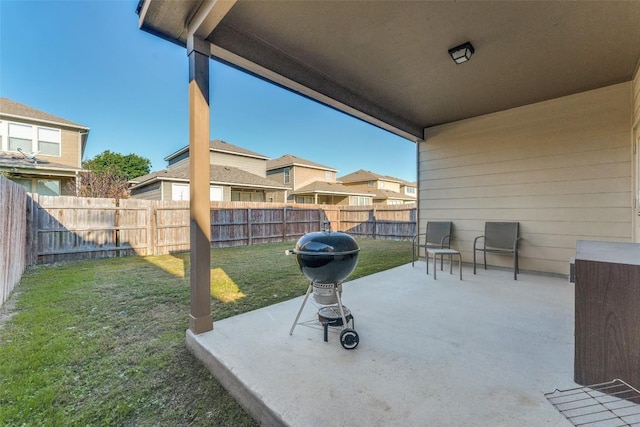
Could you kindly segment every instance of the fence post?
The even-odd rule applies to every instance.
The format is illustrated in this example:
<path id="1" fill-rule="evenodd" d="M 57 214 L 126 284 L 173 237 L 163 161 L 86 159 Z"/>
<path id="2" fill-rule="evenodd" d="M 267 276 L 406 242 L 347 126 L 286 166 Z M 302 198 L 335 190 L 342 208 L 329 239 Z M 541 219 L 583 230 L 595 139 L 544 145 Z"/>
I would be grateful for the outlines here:
<path id="1" fill-rule="evenodd" d="M 288 225 L 287 220 L 287 207 L 283 205 L 283 241 L 282 239 L 283 242 L 287 241 L 287 229 Z"/>
<path id="2" fill-rule="evenodd" d="M 32 259 L 33 265 L 37 265 L 39 260 L 38 256 L 39 240 L 39 224 L 40 212 L 39 195 L 36 193 L 32 193 L 32 230 L 33 234 L 32 239 Z"/>
<path id="3" fill-rule="evenodd" d="M 154 202 L 150 202 L 147 208 L 147 255 L 156 255 L 155 239 L 156 227 L 156 218 L 155 220 L 156 210 Z"/>
<path id="4" fill-rule="evenodd" d="M 376 239 L 377 231 L 377 227 L 376 212 L 376 208 L 374 207 L 372 208 L 373 224 L 373 237 L 374 241 Z"/>
<path id="5" fill-rule="evenodd" d="M 33 211 L 34 205 L 32 195 L 27 192 L 26 205 L 26 265 L 31 265 L 35 264 L 33 260 L 33 240 L 34 236 L 33 215 Z"/>
<path id="6" fill-rule="evenodd" d="M 123 256 L 120 249 L 121 245 L 120 238 L 120 229 L 119 231 L 120 223 L 120 216 L 121 216 L 119 199 L 116 198 L 114 202 L 115 206 L 114 217 L 114 241 L 116 250 L 115 252 L 117 257 Z"/>
<path id="7" fill-rule="evenodd" d="M 249 247 L 252 243 L 252 230 L 251 215 L 252 211 L 251 208 L 247 208 L 247 233 L 248 245 Z"/>

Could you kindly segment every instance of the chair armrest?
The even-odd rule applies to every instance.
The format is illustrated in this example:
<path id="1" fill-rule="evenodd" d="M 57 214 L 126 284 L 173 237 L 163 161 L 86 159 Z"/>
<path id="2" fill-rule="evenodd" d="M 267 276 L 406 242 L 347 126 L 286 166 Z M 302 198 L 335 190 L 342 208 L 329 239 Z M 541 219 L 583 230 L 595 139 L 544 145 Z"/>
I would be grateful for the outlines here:
<path id="1" fill-rule="evenodd" d="M 483 235 L 479 236 L 477 236 L 474 240 L 474 249 L 478 248 L 477 247 L 477 241 L 482 238 L 483 240 L 485 236 Z"/>
<path id="2" fill-rule="evenodd" d="M 443 236 L 441 240 L 441 248 L 445 248 L 445 244 L 448 247 L 450 247 L 450 234 Z"/>
<path id="3" fill-rule="evenodd" d="M 516 253 L 517 253 L 518 241 L 521 239 L 518 235 L 518 238 L 517 236 L 515 240 L 514 238 L 513 248 L 513 252 Z"/>

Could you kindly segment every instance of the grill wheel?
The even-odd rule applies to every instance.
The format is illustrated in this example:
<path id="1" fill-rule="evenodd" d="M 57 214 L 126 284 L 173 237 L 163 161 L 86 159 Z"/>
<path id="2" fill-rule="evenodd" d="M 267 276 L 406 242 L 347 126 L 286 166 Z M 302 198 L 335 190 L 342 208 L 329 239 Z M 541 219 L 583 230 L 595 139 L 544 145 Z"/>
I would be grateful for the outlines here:
<path id="1" fill-rule="evenodd" d="M 359 337 L 356 331 L 350 328 L 345 328 L 340 335 L 340 342 L 343 347 L 348 350 L 354 349 L 358 346 L 359 342 Z"/>

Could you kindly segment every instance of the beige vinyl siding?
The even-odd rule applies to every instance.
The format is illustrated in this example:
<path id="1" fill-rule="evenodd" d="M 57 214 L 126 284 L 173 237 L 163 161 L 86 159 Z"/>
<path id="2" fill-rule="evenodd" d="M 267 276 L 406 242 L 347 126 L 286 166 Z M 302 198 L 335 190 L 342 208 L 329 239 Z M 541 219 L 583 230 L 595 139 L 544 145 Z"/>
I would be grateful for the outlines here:
<path id="1" fill-rule="evenodd" d="M 265 201 L 276 203 L 285 203 L 286 201 L 285 197 L 288 193 L 281 191 L 274 192 L 272 191 L 267 191 L 265 195 Z"/>
<path id="2" fill-rule="evenodd" d="M 635 127 L 640 126 L 640 67 L 636 72 L 635 77 L 633 81 L 633 85 L 634 113 L 634 123 Z"/>
<path id="3" fill-rule="evenodd" d="M 576 240 L 581 239 L 631 242 L 631 159 L 630 149 L 631 87 L 629 82 L 605 88 L 427 129 L 419 148 L 420 206 L 420 228 L 424 228 L 428 220 L 451 220 L 455 223 L 452 245 L 461 251 L 466 262 L 472 261 L 473 238 L 483 233 L 484 221 L 519 221 L 521 229 L 520 256 L 520 269 L 568 274 L 570 258 L 575 255 Z M 510 257 L 490 256 L 487 263 L 509 267 L 513 261 Z"/>
<path id="4" fill-rule="evenodd" d="M 633 170 L 634 180 L 633 197 L 635 205 L 636 215 L 633 216 L 634 220 L 634 231 L 635 229 L 634 241 L 640 244 L 640 68 L 637 68 L 633 83 L 633 100 L 634 107 L 633 130 L 634 134 L 632 143 L 634 146 L 634 165 Z"/>
<path id="5" fill-rule="evenodd" d="M 78 130 L 62 129 L 61 136 L 61 157 L 42 156 L 48 158 L 57 163 L 72 167 L 80 168 L 82 164 L 78 162 L 81 157 L 80 136 Z"/>
<path id="6" fill-rule="evenodd" d="M 168 161 L 168 166 L 176 166 L 183 163 L 188 163 L 189 153 L 189 151 L 185 151 L 185 152 L 175 157 Z"/>
<path id="7" fill-rule="evenodd" d="M 248 157 L 240 154 L 223 153 L 215 151 L 210 151 L 210 164 L 215 165 L 234 167 L 262 177 L 266 179 L 266 160 Z M 189 163 L 188 151 L 186 153 L 171 160 L 169 166 L 174 167 Z"/>
<path id="8" fill-rule="evenodd" d="M 158 181 L 151 184 L 131 191 L 131 196 L 137 199 L 156 200 L 162 200 L 162 192 L 161 188 L 162 182 Z"/>
<path id="9" fill-rule="evenodd" d="M 301 166 L 293 166 L 292 169 L 292 178 L 294 185 L 294 189 L 298 189 L 312 183 L 316 181 L 331 182 L 336 180 L 326 180 L 326 171 L 317 169 L 309 168 Z"/>
<path id="10" fill-rule="evenodd" d="M 400 192 L 400 184 L 395 182 L 380 180 L 379 180 L 376 186 L 380 189 L 388 190 L 389 191 Z"/>
<path id="11" fill-rule="evenodd" d="M 215 152 L 210 152 L 210 164 L 234 167 L 262 177 L 266 179 L 266 160 L 243 156 L 244 155 L 222 153 L 217 151 Z"/>
<path id="12" fill-rule="evenodd" d="M 284 180 L 284 169 L 286 168 L 282 168 L 274 170 L 268 171 L 267 172 L 267 178 L 279 184 L 287 184 L 291 184 L 291 175 L 290 177 L 290 181 L 289 183 L 285 183 Z"/>

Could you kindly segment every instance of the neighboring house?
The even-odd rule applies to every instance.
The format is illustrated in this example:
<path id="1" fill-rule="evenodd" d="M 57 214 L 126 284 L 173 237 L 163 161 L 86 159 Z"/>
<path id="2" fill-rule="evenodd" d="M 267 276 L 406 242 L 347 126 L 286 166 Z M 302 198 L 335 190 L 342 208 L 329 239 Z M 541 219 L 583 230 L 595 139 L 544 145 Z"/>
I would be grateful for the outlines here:
<path id="1" fill-rule="evenodd" d="M 210 200 L 215 201 L 249 201 L 258 202 L 273 201 L 268 199 L 267 194 L 275 195 L 286 192 L 287 186 L 277 184 L 266 178 L 266 166 L 268 158 L 262 155 L 228 143 L 220 140 L 210 141 Z M 167 169 L 150 173 L 130 181 L 131 197 L 136 198 L 155 200 L 189 200 L 189 188 L 190 173 L 189 164 L 189 147 L 187 146 L 164 158 L 168 163 Z"/>
<path id="2" fill-rule="evenodd" d="M 81 164 L 89 133 L 89 128 L 6 98 L 0 98 L 0 172 L 13 181 L 23 186 L 30 192 L 45 195 L 75 195 L 74 186 L 78 172 L 82 170 Z"/>
<path id="3" fill-rule="evenodd" d="M 395 177 L 381 175 L 361 169 L 357 171 L 337 179 L 344 185 L 373 195 L 373 203 L 378 204 L 391 205 L 409 203 L 415 203 L 417 199 L 417 188 L 416 183 L 411 183 Z"/>
<path id="4" fill-rule="evenodd" d="M 372 194 L 347 187 L 336 181 L 336 169 L 288 154 L 267 162 L 267 177 L 275 182 L 288 186 L 290 190 L 281 201 L 300 203 L 355 206 L 362 205 L 371 205 L 373 201 Z"/>

